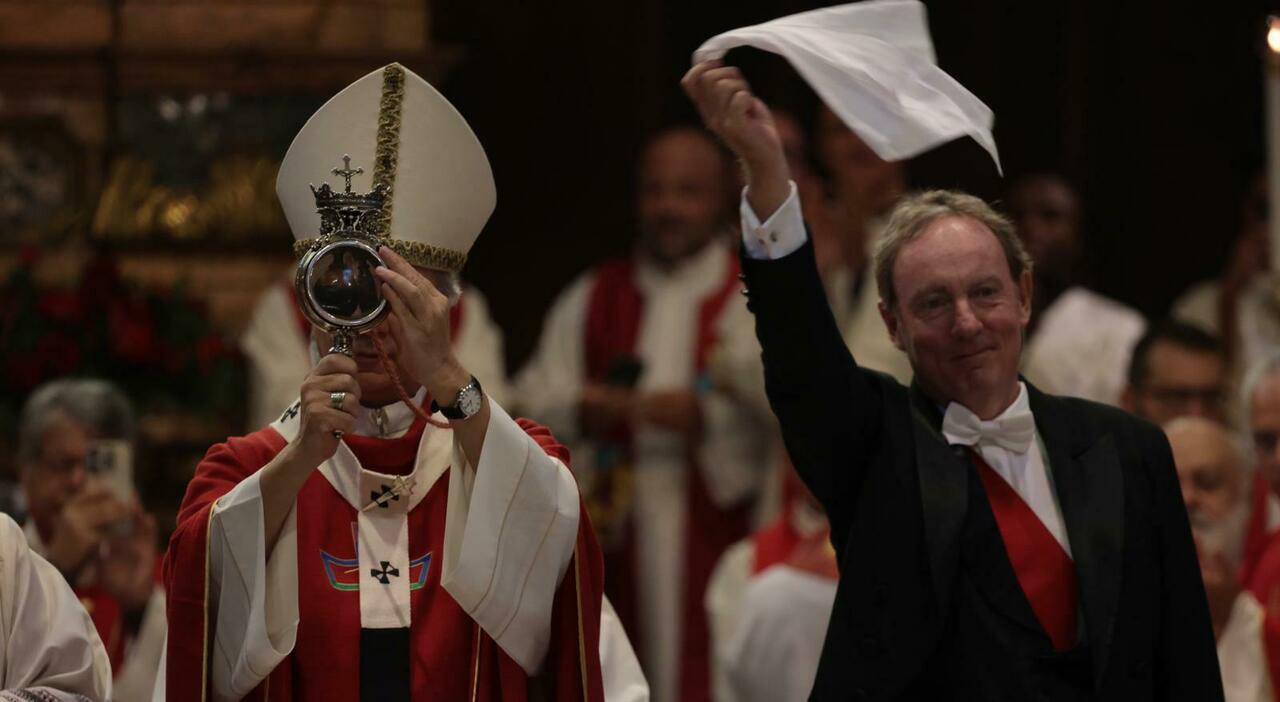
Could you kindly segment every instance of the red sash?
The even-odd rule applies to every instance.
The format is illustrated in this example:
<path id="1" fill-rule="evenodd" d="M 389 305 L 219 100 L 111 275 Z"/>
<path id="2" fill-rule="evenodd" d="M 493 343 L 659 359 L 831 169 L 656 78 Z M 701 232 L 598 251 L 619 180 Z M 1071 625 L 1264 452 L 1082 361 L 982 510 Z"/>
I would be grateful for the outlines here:
<path id="1" fill-rule="evenodd" d="M 679 699 L 684 702 L 710 700 L 710 635 L 703 599 L 714 567 L 723 551 L 748 534 L 748 505 L 725 510 L 712 502 L 691 450 L 688 457 L 683 613 L 683 635 L 681 640 Z M 644 311 L 644 298 L 635 281 L 635 262 L 629 258 L 605 263 L 597 269 L 587 308 L 585 350 L 588 379 L 604 383 L 614 358 L 634 355 Z M 609 596 L 638 651 L 646 650 L 640 641 L 635 554 L 633 534 L 628 534 L 620 552 L 608 555 Z M 695 367 L 700 374 L 715 343 L 715 323 L 739 287 L 737 256 L 726 250 L 726 273 L 720 285 L 700 302 Z M 630 448 L 630 436 L 620 436 L 620 443 Z"/>
<path id="2" fill-rule="evenodd" d="M 1270 486 L 1259 472 L 1255 472 L 1252 488 L 1250 513 L 1246 528 L 1240 577 L 1242 582 L 1249 582 L 1274 533 L 1267 529 L 1267 518 L 1269 499 L 1271 492 Z"/>
<path id="3" fill-rule="evenodd" d="M 968 449 L 986 491 L 1010 560 L 1020 585 L 1038 619 L 1057 651 L 1066 651 L 1076 644 L 1078 586 L 1072 560 L 1035 513 L 1009 484 L 987 464 L 977 451 Z"/>
<path id="4" fill-rule="evenodd" d="M 1247 591 L 1257 600 L 1264 610 L 1265 615 L 1262 635 L 1264 652 L 1268 665 L 1274 700 L 1280 702 L 1280 684 L 1275 683 L 1280 680 L 1280 536 L 1275 536 L 1270 540 L 1257 560 L 1249 580 L 1245 582 Z"/>

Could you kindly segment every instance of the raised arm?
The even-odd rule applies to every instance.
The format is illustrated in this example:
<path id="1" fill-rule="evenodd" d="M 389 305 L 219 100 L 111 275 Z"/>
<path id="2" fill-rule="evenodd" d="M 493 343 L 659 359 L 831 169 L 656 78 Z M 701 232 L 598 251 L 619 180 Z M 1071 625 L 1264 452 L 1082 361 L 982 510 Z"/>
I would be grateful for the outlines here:
<path id="1" fill-rule="evenodd" d="M 744 278 L 763 354 L 766 388 L 771 407 L 779 419 L 788 451 L 801 477 L 832 515 L 850 515 L 849 504 L 880 426 L 881 384 L 874 374 L 860 370 L 845 345 L 829 307 L 805 230 L 798 200 L 771 114 L 737 69 L 712 61 L 694 66 L 681 83 L 707 126 L 736 153 L 744 169 L 747 184 L 742 202 Z"/>

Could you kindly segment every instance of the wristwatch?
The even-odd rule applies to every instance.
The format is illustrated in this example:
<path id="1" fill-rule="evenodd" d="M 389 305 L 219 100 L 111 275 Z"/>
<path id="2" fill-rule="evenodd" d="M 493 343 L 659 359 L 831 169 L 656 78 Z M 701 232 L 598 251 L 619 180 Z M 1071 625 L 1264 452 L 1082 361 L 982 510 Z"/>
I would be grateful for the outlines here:
<path id="1" fill-rule="evenodd" d="M 432 413 L 439 412 L 451 420 L 463 420 L 468 419 L 479 412 L 483 403 L 482 389 L 477 379 L 472 375 L 470 382 L 460 390 L 450 405 L 440 405 L 433 399 L 431 406 Z"/>

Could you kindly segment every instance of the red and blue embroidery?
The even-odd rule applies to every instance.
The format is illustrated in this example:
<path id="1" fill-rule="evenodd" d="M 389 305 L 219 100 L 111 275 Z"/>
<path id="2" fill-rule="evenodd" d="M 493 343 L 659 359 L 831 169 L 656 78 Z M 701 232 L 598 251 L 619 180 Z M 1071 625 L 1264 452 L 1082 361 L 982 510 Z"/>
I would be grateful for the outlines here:
<path id="1" fill-rule="evenodd" d="M 340 558 L 320 549 L 321 560 L 330 585 L 337 591 L 358 591 L 360 577 L 358 543 L 355 537 L 357 525 L 352 523 L 353 541 L 355 545 L 355 558 Z M 430 570 L 433 554 L 429 552 L 411 560 L 409 569 L 410 591 L 425 587 Z"/>

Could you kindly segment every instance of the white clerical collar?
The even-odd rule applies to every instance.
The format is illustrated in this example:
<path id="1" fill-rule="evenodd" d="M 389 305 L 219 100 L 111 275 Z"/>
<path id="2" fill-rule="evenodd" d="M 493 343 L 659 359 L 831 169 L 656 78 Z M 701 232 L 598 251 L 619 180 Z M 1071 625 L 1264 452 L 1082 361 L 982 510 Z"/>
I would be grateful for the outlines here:
<path id="1" fill-rule="evenodd" d="M 660 266 L 649 257 L 643 254 L 637 255 L 636 278 L 637 286 L 648 293 L 660 288 L 674 286 L 687 287 L 699 294 L 708 294 L 723 282 L 728 256 L 718 239 L 710 242 L 699 251 L 686 259 L 667 267 Z"/>
<path id="2" fill-rule="evenodd" d="M 397 438 L 404 435 L 417 419 L 417 414 L 403 402 L 398 400 L 390 404 L 377 408 L 369 408 L 361 406 L 356 416 L 355 434 L 377 438 Z M 425 388 L 420 388 L 412 399 L 414 405 L 421 406 L 426 396 Z"/>

